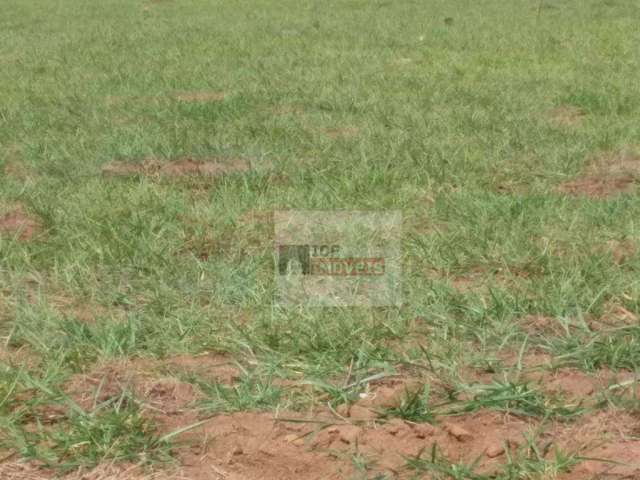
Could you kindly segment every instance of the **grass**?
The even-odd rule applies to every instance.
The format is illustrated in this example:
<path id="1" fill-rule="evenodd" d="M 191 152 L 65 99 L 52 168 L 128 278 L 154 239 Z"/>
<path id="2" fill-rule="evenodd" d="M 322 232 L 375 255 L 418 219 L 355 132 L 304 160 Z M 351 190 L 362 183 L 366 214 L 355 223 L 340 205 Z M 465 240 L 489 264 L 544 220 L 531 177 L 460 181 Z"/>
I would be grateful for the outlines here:
<path id="1" fill-rule="evenodd" d="M 453 398 L 467 370 L 504 352 L 543 349 L 563 364 L 585 370 L 638 370 L 637 325 L 591 330 L 587 324 L 617 304 L 638 315 L 640 257 L 634 251 L 620 264 L 606 246 L 624 240 L 637 247 L 640 204 L 635 193 L 601 199 L 560 195 L 557 186 L 581 173 L 592 156 L 640 145 L 640 84 L 637 79 L 640 8 L 632 1 L 558 0 L 385 2 L 356 0 L 227 2 L 198 0 L 146 2 L 108 0 L 96 3 L 0 0 L 0 185 L 0 215 L 19 203 L 44 226 L 37 238 L 27 243 L 6 234 L 0 236 L 0 326 L 7 348 L 29 353 L 29 363 L 5 360 L 0 380 L 1 447 L 64 469 L 106 461 L 165 459 L 168 451 L 132 405 L 110 405 L 97 412 L 68 413 L 55 425 L 24 433 L 41 419 L 37 406 L 58 397 L 69 377 L 118 358 L 158 358 L 209 351 L 225 352 L 252 366 L 235 387 L 187 376 L 206 393 L 202 409 L 209 412 L 308 407 L 323 402 L 355 401 L 362 378 L 411 368 L 431 386 L 387 414 L 414 421 L 433 421 L 437 378 Z M 285 209 L 403 211 L 403 306 L 399 308 L 284 309 L 273 305 L 274 292 L 271 211 Z M 100 167 L 115 160 L 137 163 L 150 157 L 165 161 L 183 157 L 249 160 L 252 171 L 218 178 L 104 177 Z M 449 399 L 462 413 L 489 407 L 539 417 L 573 417 L 575 412 L 551 405 L 543 393 L 523 382 L 484 384 L 470 400 Z M 435 459 L 418 467 L 444 478 L 476 478 L 469 469 Z M 529 478 L 546 459 L 512 458 L 504 478 Z M 585 114 L 579 123 L 561 126 L 549 119 L 550 110 L 574 106 Z M 521 321 L 531 315 L 546 317 L 565 332 L 526 332 Z M 176 96 L 183 91 L 216 94 L 213 101 L 186 101 Z M 306 383 L 309 389 L 276 388 L 273 378 Z M 344 377 L 357 385 L 344 389 Z"/>

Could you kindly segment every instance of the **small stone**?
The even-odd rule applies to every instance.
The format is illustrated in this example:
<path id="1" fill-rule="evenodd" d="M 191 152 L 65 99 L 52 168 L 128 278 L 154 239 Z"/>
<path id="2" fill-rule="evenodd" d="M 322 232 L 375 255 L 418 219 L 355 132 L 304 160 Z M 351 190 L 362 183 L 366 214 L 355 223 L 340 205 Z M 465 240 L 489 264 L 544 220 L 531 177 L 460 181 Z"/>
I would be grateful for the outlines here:
<path id="1" fill-rule="evenodd" d="M 372 400 L 371 405 L 375 407 L 382 408 L 397 408 L 401 406 L 404 395 L 404 390 L 400 388 L 396 389 L 391 388 L 387 387 L 381 387 L 376 391 L 375 396 Z"/>
<path id="2" fill-rule="evenodd" d="M 454 437 L 459 441 L 466 441 L 472 439 L 473 435 L 467 430 L 461 426 L 453 423 L 448 422 L 443 425 L 443 427 L 448 433 Z"/>
<path id="3" fill-rule="evenodd" d="M 242 449 L 239 445 L 235 445 L 232 449 L 230 449 L 226 456 L 226 460 L 225 458 L 227 464 L 233 464 L 234 462 L 234 458 L 243 454 L 243 450 Z"/>
<path id="4" fill-rule="evenodd" d="M 432 425 L 425 423 L 421 424 L 416 424 L 413 426 L 413 430 L 417 438 L 422 439 L 433 436 L 435 434 L 436 430 Z"/>
<path id="5" fill-rule="evenodd" d="M 340 428 L 340 440 L 345 443 L 350 444 L 355 444 L 362 431 L 361 428 L 354 425 L 348 425 Z"/>
<path id="6" fill-rule="evenodd" d="M 348 417 L 349 415 L 349 405 L 347 404 L 340 404 L 336 409 L 336 413 L 341 416 L 344 417 Z"/>
<path id="7" fill-rule="evenodd" d="M 241 455 L 244 453 L 242 447 L 241 447 L 238 445 L 237 445 L 230 451 L 231 455 L 236 456 Z"/>
<path id="8" fill-rule="evenodd" d="M 407 428 L 405 422 L 396 418 L 391 420 L 386 424 L 384 428 L 392 435 L 397 436 L 401 436 Z"/>
<path id="9" fill-rule="evenodd" d="M 349 417 L 356 420 L 372 420 L 377 418 L 377 414 L 373 411 L 367 408 L 357 405 L 352 405 L 349 412 Z"/>
<path id="10" fill-rule="evenodd" d="M 402 384 L 393 387 L 382 387 L 376 390 L 375 396 L 371 401 L 371 406 L 384 409 L 399 408 L 406 399 L 420 392 L 423 386 L 420 382 L 414 381 L 408 381 Z"/>
<path id="11" fill-rule="evenodd" d="M 505 453 L 505 450 L 502 444 L 500 444 L 496 443 L 496 444 L 491 445 L 487 448 L 485 452 L 486 456 L 490 458 L 494 458 L 499 456 Z"/>
<path id="12" fill-rule="evenodd" d="M 326 448 L 333 442 L 336 437 L 336 433 L 331 433 L 326 429 L 319 432 L 316 436 L 312 438 L 311 445 L 312 448 L 320 447 L 321 448 Z"/>

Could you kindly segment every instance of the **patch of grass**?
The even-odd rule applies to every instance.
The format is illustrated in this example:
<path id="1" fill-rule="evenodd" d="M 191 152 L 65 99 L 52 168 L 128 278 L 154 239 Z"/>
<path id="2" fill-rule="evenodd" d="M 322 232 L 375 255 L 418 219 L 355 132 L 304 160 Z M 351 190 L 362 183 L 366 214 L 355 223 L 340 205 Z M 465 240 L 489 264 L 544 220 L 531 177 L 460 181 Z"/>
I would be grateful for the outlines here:
<path id="1" fill-rule="evenodd" d="M 273 408 L 278 405 L 283 397 L 282 389 L 275 386 L 268 380 L 251 376 L 245 376 L 237 383 L 231 386 L 213 382 L 208 382 L 201 379 L 189 379 L 200 388 L 207 398 L 200 403 L 200 409 L 205 412 L 210 413 L 231 412 L 247 410 L 259 410 Z"/>
<path id="2" fill-rule="evenodd" d="M 414 422 L 426 422 L 433 423 L 435 420 L 435 414 L 429 405 L 429 386 L 425 385 L 423 389 L 418 389 L 414 391 L 406 391 L 402 398 L 400 405 L 394 408 L 389 408 L 384 411 L 384 415 L 390 417 L 395 417 Z"/>
<path id="3" fill-rule="evenodd" d="M 420 474 L 428 474 L 435 479 L 474 480 L 484 480 L 490 477 L 474 473 L 476 466 L 475 462 L 470 464 L 460 463 L 452 463 L 438 451 L 437 444 L 434 444 L 429 453 L 424 451 L 414 458 L 407 459 L 407 468 L 414 470 Z"/>
<path id="4" fill-rule="evenodd" d="M 464 391 L 465 394 L 472 394 L 472 399 L 462 402 L 460 407 L 454 406 L 448 414 L 455 414 L 475 411 L 485 408 L 501 411 L 515 415 L 548 418 L 555 418 L 566 419 L 581 413 L 582 409 L 575 407 L 567 407 L 557 402 L 553 402 L 548 399 L 543 391 L 528 382 L 500 381 L 495 381 L 490 384 L 472 386 Z"/>
<path id="5" fill-rule="evenodd" d="M 558 361 L 575 365 L 587 370 L 594 370 L 606 367 L 613 369 L 627 369 L 635 371 L 640 365 L 640 330 L 636 325 L 618 328 L 613 330 L 554 339 L 551 343 L 551 347 L 557 356 Z"/>
<path id="6" fill-rule="evenodd" d="M 407 459 L 406 467 L 420 475 L 428 474 L 433 479 L 478 480 L 498 479 L 502 480 L 523 479 L 532 480 L 540 478 L 554 477 L 569 470 L 581 460 L 577 455 L 567 454 L 555 449 L 552 455 L 548 454 L 549 445 L 539 445 L 533 437 L 528 437 L 525 444 L 512 453 L 506 448 L 507 462 L 495 472 L 488 474 L 478 473 L 479 458 L 473 463 L 452 462 L 439 452 L 436 443 L 429 452 L 422 452 L 414 458 Z"/>
<path id="7" fill-rule="evenodd" d="M 16 449 L 21 456 L 42 461 L 45 466 L 56 468 L 64 472 L 83 467 L 93 467 L 103 462 L 125 462 L 146 463 L 170 460 L 170 444 L 160 440 L 153 423 L 144 417 L 134 402 L 122 395 L 116 402 L 100 405 L 90 413 L 74 411 L 69 412 L 65 422 L 54 427 L 38 424 L 32 429 L 13 425 L 5 435 L 4 446 Z"/>

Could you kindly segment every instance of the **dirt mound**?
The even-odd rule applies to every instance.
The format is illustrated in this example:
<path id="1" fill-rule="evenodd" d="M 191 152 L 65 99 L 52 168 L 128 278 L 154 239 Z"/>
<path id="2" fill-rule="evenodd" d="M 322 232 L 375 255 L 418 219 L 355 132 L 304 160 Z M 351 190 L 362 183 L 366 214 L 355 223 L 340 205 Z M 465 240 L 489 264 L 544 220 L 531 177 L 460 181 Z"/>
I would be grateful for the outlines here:
<path id="1" fill-rule="evenodd" d="M 406 420 L 398 417 L 408 398 L 423 391 L 424 383 L 416 378 L 399 374 L 372 380 L 363 386 L 355 402 L 332 409 L 323 407 L 305 412 L 237 412 L 202 418 L 196 402 L 205 396 L 196 386 L 183 380 L 185 375 L 193 374 L 213 381 L 234 383 L 243 369 L 225 355 L 208 353 L 199 356 L 179 355 L 162 359 L 137 359 L 103 364 L 84 374 L 75 375 L 67 385 L 66 392 L 82 408 L 90 410 L 102 402 L 115 401 L 131 393 L 142 408 L 143 414 L 154 421 L 161 434 L 175 433 L 177 464 L 173 466 L 156 466 L 156 473 L 134 465 L 101 465 L 94 471 L 71 474 L 67 479 L 157 478 L 162 479 L 312 480 L 353 478 L 365 469 L 369 478 L 385 475 L 389 478 L 415 478 L 408 459 L 427 459 L 436 451 L 438 457 L 452 463 L 474 464 L 474 474 L 490 476 L 502 471 L 509 460 L 531 448 L 531 438 L 535 438 L 542 455 L 554 456 L 554 447 L 591 458 L 574 468 L 565 478 L 569 480 L 610 473 L 635 477 L 640 450 L 640 421 L 631 415 L 611 410 L 590 412 L 572 421 L 548 421 L 485 409 L 454 415 L 437 415 L 433 423 Z M 612 372 L 604 371 L 591 375 L 569 368 L 550 370 L 543 368 L 538 376 L 530 378 L 547 393 L 573 399 L 576 404 L 610 386 Z M 523 367 L 548 366 L 551 360 L 548 355 L 538 354 L 522 358 Z M 46 470 L 25 470 L 25 478 L 54 478 Z M 65 412 L 51 410 L 45 421 L 55 421 Z M 517 361 L 513 355 L 503 359 L 508 364 Z M 523 371 L 525 378 L 536 371 Z M 624 463 L 611 463 L 598 458 Z"/>
<path id="2" fill-rule="evenodd" d="M 634 179 L 629 177 L 621 178 L 599 178 L 595 176 L 589 176 L 561 184 L 560 192 L 576 196 L 584 196 L 598 198 L 607 197 L 623 193 L 631 193 L 634 189 Z"/>
<path id="3" fill-rule="evenodd" d="M 630 239 L 617 240 L 613 239 L 606 242 L 606 246 L 603 250 L 611 254 L 616 265 L 622 265 L 626 263 L 637 253 L 638 249 L 634 241 Z"/>
<path id="4" fill-rule="evenodd" d="M 232 384 L 239 378 L 241 371 L 230 359 L 221 355 L 204 354 L 199 356 L 179 355 L 160 360 L 152 359 L 137 359 L 110 363 L 96 367 L 87 373 L 74 375 L 65 388 L 66 393 L 82 408 L 90 411 L 97 405 L 104 402 L 119 399 L 122 395 L 131 394 L 155 412 L 166 414 L 178 414 L 202 397 L 196 387 L 178 379 L 182 375 L 194 374 L 207 380 L 225 384 Z"/>
<path id="5" fill-rule="evenodd" d="M 174 374 L 194 374 L 199 376 L 204 379 L 227 385 L 230 385 L 238 381 L 242 373 L 241 369 L 236 362 L 232 361 L 229 357 L 223 355 L 206 353 L 198 355 L 176 355 L 160 361 L 162 371 Z"/>
<path id="6" fill-rule="evenodd" d="M 21 181 L 28 181 L 33 179 L 37 175 L 30 168 L 26 166 L 24 162 L 7 162 L 4 167 L 4 175 Z"/>
<path id="7" fill-rule="evenodd" d="M 569 473 L 560 477 L 564 480 L 578 480 L 586 478 L 624 478 L 633 479 L 640 478 L 640 441 L 638 437 L 640 430 L 640 421 L 638 417 L 614 410 L 606 410 L 585 417 L 574 424 L 556 426 L 550 434 L 554 436 L 557 445 L 563 450 L 578 452 L 587 459 L 579 464 Z"/>
<path id="8" fill-rule="evenodd" d="M 240 413 L 215 417 L 198 431 L 188 432 L 187 437 L 209 439 L 206 448 L 192 449 L 182 461 L 188 465 L 182 470 L 190 478 L 206 478 L 207 472 L 215 471 L 223 478 L 281 480 L 349 478 L 354 472 L 351 459 L 355 454 L 367 459 L 369 474 L 384 473 L 410 477 L 405 465 L 407 457 L 416 457 L 436 444 L 439 452 L 453 461 L 482 459 L 478 471 L 493 472 L 504 460 L 505 448 L 514 448 L 524 441 L 522 435 L 530 426 L 524 421 L 491 412 L 480 412 L 436 426 L 393 419 L 387 422 L 362 425 L 340 422 L 335 424 L 335 419 L 321 415 L 306 419 L 293 414 L 279 419 L 267 413 Z"/>
<path id="9" fill-rule="evenodd" d="M 557 189 L 562 193 L 579 196 L 585 196 L 595 198 L 603 198 L 635 191 L 635 185 L 640 177 L 640 155 L 630 148 L 614 154 L 608 153 L 595 158 L 586 169 L 583 175 L 573 180 L 561 184 Z"/>
<path id="10" fill-rule="evenodd" d="M 586 113 L 581 108 L 570 105 L 562 105 L 552 109 L 547 112 L 547 117 L 550 119 L 552 123 L 563 126 L 577 126 L 585 119 Z"/>
<path id="11" fill-rule="evenodd" d="M 140 163 L 132 163 L 121 161 L 116 161 L 110 162 L 102 167 L 102 173 L 106 176 L 134 176 L 138 175 L 147 176 L 176 177 L 189 176 L 195 176 L 218 177 L 231 173 L 246 172 L 250 170 L 250 166 L 248 162 L 242 159 L 238 159 L 222 162 L 207 160 L 200 160 L 189 158 L 184 158 L 168 162 L 164 162 L 154 159 L 148 159 Z"/>
<path id="12" fill-rule="evenodd" d="M 42 227 L 41 223 L 36 219 L 29 215 L 21 204 L 9 210 L 6 214 L 0 216 L 0 235 L 8 237 L 16 238 L 21 241 L 28 241 L 33 239 L 41 231 Z"/>

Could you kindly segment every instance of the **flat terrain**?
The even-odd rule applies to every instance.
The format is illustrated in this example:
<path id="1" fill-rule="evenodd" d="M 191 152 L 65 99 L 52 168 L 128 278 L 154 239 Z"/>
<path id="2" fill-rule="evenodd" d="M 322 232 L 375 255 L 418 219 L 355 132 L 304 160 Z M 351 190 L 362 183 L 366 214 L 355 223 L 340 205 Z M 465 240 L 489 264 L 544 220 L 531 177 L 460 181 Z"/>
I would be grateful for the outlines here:
<path id="1" fill-rule="evenodd" d="M 636 381 L 640 358 L 640 198 L 640 4 L 631 0 L 255 0 L 101 0 L 0 0 L 0 479 L 227 479 L 236 480 L 377 479 L 578 479 L 640 478 L 640 390 Z M 403 305 L 399 308 L 282 308 L 274 305 L 273 211 L 286 209 L 403 211 Z"/>

